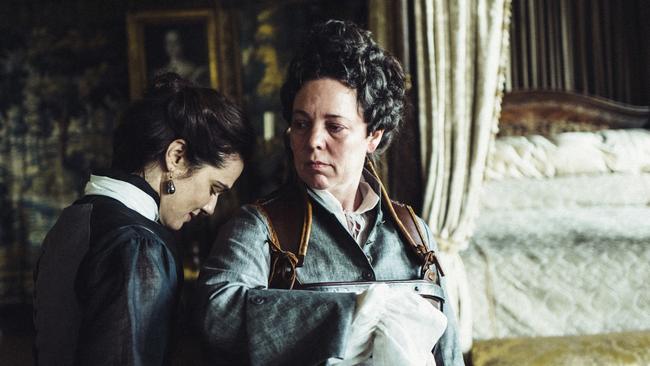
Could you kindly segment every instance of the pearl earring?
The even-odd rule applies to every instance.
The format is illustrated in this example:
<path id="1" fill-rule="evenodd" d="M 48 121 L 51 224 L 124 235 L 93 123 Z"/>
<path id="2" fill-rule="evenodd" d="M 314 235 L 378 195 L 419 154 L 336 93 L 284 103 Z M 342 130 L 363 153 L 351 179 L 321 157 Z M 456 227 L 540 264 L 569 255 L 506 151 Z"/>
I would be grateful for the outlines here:
<path id="1" fill-rule="evenodd" d="M 170 171 L 169 175 L 169 179 L 164 182 L 165 193 L 168 194 L 174 194 L 176 190 L 174 183 L 172 179 L 172 174 Z"/>

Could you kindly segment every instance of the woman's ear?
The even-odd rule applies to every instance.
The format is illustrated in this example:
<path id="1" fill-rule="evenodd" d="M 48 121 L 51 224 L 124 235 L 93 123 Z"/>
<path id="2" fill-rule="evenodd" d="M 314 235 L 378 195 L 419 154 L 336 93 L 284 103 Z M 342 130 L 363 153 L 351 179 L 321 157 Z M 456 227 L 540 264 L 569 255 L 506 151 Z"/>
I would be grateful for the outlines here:
<path id="1" fill-rule="evenodd" d="M 373 153 L 377 148 L 381 141 L 384 131 L 385 130 L 381 129 L 373 132 L 369 134 L 368 139 L 368 144 L 367 153 Z"/>
<path id="2" fill-rule="evenodd" d="M 165 156 L 165 162 L 167 170 L 176 176 L 183 175 L 187 169 L 186 152 L 186 142 L 182 139 L 178 139 L 171 142 L 168 147 Z"/>

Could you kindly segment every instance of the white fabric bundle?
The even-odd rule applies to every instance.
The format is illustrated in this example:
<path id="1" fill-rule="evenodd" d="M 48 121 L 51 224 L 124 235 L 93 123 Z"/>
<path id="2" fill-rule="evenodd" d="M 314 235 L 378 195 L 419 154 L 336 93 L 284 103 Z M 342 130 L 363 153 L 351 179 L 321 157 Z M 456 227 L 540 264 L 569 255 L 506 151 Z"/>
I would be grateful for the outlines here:
<path id="1" fill-rule="evenodd" d="M 330 360 L 330 364 L 341 366 L 356 365 L 366 361 L 375 366 L 404 365 L 435 365 L 435 360 L 431 351 L 447 327 L 447 317 L 426 300 L 412 292 L 393 289 L 384 284 L 371 285 L 368 290 L 358 296 L 357 301 L 357 309 L 352 322 L 351 332 L 343 360 Z"/>

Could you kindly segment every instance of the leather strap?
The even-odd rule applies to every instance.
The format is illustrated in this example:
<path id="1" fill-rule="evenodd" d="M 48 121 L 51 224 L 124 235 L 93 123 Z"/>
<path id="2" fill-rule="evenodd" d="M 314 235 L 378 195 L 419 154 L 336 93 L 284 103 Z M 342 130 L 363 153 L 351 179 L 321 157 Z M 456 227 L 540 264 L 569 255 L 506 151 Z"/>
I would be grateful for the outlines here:
<path id="1" fill-rule="evenodd" d="M 417 217 L 412 208 L 408 205 L 397 202 L 390 199 L 385 188 L 378 175 L 372 162 L 368 159 L 365 164 L 368 169 L 375 177 L 380 185 L 382 200 L 404 240 L 409 244 L 409 246 L 420 259 L 422 263 L 421 272 L 422 278 L 433 282 L 439 283 L 438 272 L 444 277 L 444 274 L 435 253 L 428 248 L 426 244 L 426 238 Z M 437 271 L 431 269 L 431 265 L 434 265 Z"/>
<path id="2" fill-rule="evenodd" d="M 255 204 L 260 212 L 266 217 L 269 227 L 271 246 L 271 271 L 269 279 L 269 287 L 276 288 L 293 288 L 297 280 L 296 275 L 296 268 L 303 265 L 308 248 L 312 219 L 312 205 L 307 197 L 304 189 L 289 184 L 268 199 L 259 201 Z"/>
<path id="3" fill-rule="evenodd" d="M 291 184 L 278 191 L 269 198 L 256 203 L 257 208 L 266 218 L 269 226 L 271 250 L 271 272 L 269 276 L 269 288 L 278 288 L 291 289 L 300 284 L 296 276 L 296 268 L 303 265 L 308 247 L 312 221 L 312 203 L 308 198 L 305 189 L 300 186 Z M 390 199 L 371 161 L 367 159 L 366 166 L 379 183 L 381 192 L 382 201 L 402 237 L 421 262 L 421 278 L 439 284 L 438 272 L 443 277 L 444 273 L 434 252 L 428 249 L 425 236 L 418 219 L 411 207 Z"/>

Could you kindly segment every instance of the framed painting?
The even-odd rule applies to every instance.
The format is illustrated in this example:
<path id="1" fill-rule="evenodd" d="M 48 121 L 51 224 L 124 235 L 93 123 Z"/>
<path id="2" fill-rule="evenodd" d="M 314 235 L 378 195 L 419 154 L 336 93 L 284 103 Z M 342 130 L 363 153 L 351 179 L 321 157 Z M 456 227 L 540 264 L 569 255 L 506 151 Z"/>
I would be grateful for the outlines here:
<path id="1" fill-rule="evenodd" d="M 127 15 L 127 26 L 129 69 L 130 96 L 132 100 L 140 98 L 152 78 L 158 74 L 170 71 L 178 73 L 182 77 L 203 86 L 217 88 L 218 84 L 217 65 L 217 31 L 215 9 L 191 9 L 189 10 L 158 10 L 133 12 Z"/>

